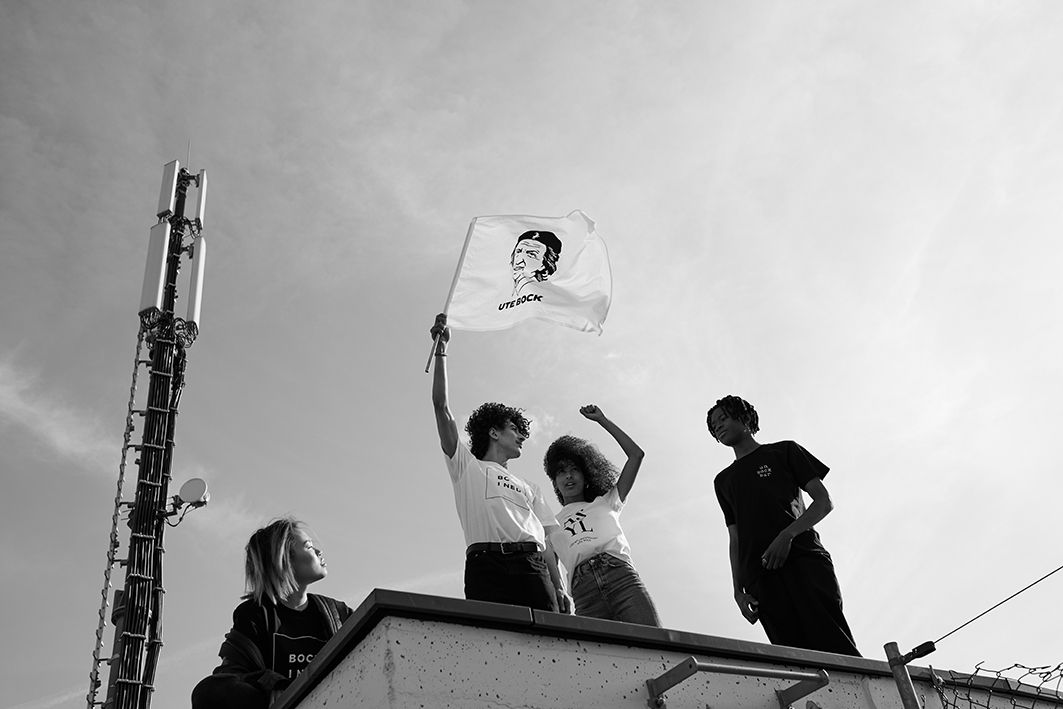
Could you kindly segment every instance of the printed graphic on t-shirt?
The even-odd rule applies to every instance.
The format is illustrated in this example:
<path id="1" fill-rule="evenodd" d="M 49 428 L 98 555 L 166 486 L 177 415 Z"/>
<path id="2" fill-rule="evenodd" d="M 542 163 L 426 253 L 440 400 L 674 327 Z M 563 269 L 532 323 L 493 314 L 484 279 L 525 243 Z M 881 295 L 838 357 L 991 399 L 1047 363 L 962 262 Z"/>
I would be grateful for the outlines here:
<path id="1" fill-rule="evenodd" d="M 586 513 L 581 509 L 570 516 L 562 522 L 562 527 L 573 537 L 579 534 L 593 532 L 593 528 L 588 528 L 585 521 L 587 517 Z"/>
<path id="2" fill-rule="evenodd" d="M 760 478 L 764 478 L 768 477 L 772 475 L 772 470 L 770 466 L 766 464 L 762 464 L 757 469 L 756 473 Z"/>
<path id="3" fill-rule="evenodd" d="M 502 498 L 526 510 L 530 510 L 529 499 L 530 495 L 526 490 L 524 483 L 512 476 L 494 469 L 488 469 L 486 476 L 486 499 Z"/>
<path id="4" fill-rule="evenodd" d="M 290 637 L 281 633 L 275 633 L 273 637 L 274 641 L 274 670 L 291 681 L 304 670 L 325 643 L 320 639 L 312 636 Z"/>
<path id="5" fill-rule="evenodd" d="M 569 549 L 575 549 L 589 543 L 596 543 L 599 539 L 599 534 L 596 534 L 588 515 L 582 507 L 563 519 L 559 519 L 560 525 L 568 534 L 564 537 Z"/>

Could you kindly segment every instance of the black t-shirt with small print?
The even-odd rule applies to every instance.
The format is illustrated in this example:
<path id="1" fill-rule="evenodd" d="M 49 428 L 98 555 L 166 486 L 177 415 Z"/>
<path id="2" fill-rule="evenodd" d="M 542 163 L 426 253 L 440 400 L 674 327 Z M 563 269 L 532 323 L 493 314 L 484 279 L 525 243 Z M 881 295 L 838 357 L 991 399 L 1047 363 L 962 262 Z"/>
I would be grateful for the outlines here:
<path id="1" fill-rule="evenodd" d="M 752 452 L 737 460 L 718 474 L 713 484 L 727 525 L 737 525 L 739 554 L 739 581 L 746 588 L 763 572 L 761 556 L 778 534 L 806 510 L 801 490 L 813 478 L 824 478 L 829 468 L 792 440 L 761 445 Z M 817 554 L 829 556 L 814 529 L 797 535 L 793 540 L 790 555 Z"/>

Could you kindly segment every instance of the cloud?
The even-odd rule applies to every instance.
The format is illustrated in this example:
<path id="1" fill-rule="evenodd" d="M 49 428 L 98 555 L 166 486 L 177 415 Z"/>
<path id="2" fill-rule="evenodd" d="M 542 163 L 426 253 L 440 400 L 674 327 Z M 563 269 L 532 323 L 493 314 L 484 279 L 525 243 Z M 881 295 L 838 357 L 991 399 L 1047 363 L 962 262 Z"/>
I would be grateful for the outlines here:
<path id="1" fill-rule="evenodd" d="M 43 389 L 36 374 L 18 368 L 8 360 L 0 359 L 0 421 L 23 428 L 44 445 L 50 454 L 77 464 L 63 467 L 112 480 L 117 476 L 117 455 L 120 443 L 113 432 L 107 431 L 88 414 L 62 401 Z M 207 512 L 195 511 L 188 521 L 190 527 L 200 529 L 216 537 L 225 539 L 243 535 L 263 522 L 263 515 L 250 507 L 241 495 L 233 499 L 210 502 Z M 173 472 L 175 480 L 182 481 L 195 476 L 209 480 L 216 475 L 202 465 L 193 462 L 178 465 Z M 126 484 L 130 492 L 137 473 L 134 455 L 128 455 L 126 471 Z"/>
<path id="2" fill-rule="evenodd" d="M 267 523 L 269 519 L 246 503 L 244 496 L 240 494 L 225 500 L 212 501 L 204 508 L 192 511 L 186 521 L 190 528 L 201 530 L 219 539 L 242 539 L 249 536 L 254 530 Z"/>
<path id="3" fill-rule="evenodd" d="M 20 370 L 8 360 L 0 360 L 0 419 L 28 431 L 54 455 L 77 463 L 71 468 L 92 474 L 105 474 L 110 477 L 115 474 L 116 443 L 113 434 L 104 432 L 103 427 L 89 416 L 42 390 L 36 374 Z"/>
<path id="4" fill-rule="evenodd" d="M 52 694 L 45 697 L 10 706 L 8 709 L 51 709 L 62 706 L 73 706 L 76 699 L 84 703 L 88 690 L 87 685 L 74 688 L 69 688 L 59 693 Z M 100 693 L 96 699 L 102 699 L 106 688 L 101 688 Z"/>

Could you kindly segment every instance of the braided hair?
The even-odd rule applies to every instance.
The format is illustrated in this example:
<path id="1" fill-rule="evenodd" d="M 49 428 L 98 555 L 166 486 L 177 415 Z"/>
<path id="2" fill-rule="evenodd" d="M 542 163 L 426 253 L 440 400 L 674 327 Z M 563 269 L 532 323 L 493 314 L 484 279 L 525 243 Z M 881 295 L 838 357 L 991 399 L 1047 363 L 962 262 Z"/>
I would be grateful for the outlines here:
<path id="1" fill-rule="evenodd" d="M 740 422 L 749 430 L 750 434 L 756 434 L 759 430 L 759 417 L 754 407 L 748 402 L 738 396 L 728 395 L 716 401 L 716 404 L 707 411 L 707 421 L 710 433 L 716 437 L 711 425 L 711 414 L 719 407 L 728 417 Z"/>

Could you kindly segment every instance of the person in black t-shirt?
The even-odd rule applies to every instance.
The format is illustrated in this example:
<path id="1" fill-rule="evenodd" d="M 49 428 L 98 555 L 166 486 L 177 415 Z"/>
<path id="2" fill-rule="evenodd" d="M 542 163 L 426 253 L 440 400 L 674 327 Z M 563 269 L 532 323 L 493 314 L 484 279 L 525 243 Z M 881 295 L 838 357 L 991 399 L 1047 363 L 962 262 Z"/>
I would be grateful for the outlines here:
<path id="1" fill-rule="evenodd" d="M 247 594 L 244 601 L 233 611 L 233 626 L 218 652 L 222 662 L 212 674 L 197 684 L 192 693 L 192 709 L 264 709 L 308 664 L 351 614 L 350 608 L 341 601 L 307 592 L 307 586 L 327 576 L 327 569 L 322 554 L 302 523 L 292 518 L 281 518 L 254 532 L 246 546 L 245 571 Z"/>
<path id="2" fill-rule="evenodd" d="M 751 623 L 760 621 L 771 643 L 860 657 L 842 610 L 842 599 L 832 561 L 814 528 L 834 507 L 823 480 L 829 468 L 792 440 L 761 445 L 753 437 L 759 430 L 759 418 L 753 406 L 737 396 L 727 396 L 717 401 L 707 414 L 707 426 L 714 439 L 733 449 L 737 460 L 716 476 L 714 486 L 730 537 L 729 552 L 735 599 L 744 617 Z M 806 509 L 801 489 L 809 494 L 813 501 Z"/>

